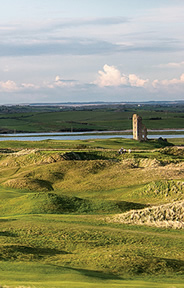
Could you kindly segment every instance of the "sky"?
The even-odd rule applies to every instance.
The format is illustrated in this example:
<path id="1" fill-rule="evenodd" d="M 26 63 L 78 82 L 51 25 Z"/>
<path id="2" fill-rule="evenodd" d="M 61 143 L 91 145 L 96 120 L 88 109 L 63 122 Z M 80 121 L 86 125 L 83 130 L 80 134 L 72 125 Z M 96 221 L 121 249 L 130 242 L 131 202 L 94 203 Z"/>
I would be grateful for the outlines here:
<path id="1" fill-rule="evenodd" d="M 94 102 L 98 101 L 113 102 L 167 101 L 184 100 L 184 0 L 178 0 L 61 0 L 6 0 L 1 4 L 0 15 L 0 104 L 47 103 L 80 102 Z"/>

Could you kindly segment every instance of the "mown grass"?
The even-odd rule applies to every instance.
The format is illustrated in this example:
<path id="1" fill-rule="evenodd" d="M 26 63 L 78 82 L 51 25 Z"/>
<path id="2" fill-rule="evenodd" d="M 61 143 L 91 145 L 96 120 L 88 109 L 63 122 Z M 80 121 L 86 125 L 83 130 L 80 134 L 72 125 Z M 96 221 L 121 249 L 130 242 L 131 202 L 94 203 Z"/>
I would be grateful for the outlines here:
<path id="1" fill-rule="evenodd" d="M 172 138 L 171 142 L 175 145 L 182 145 L 183 147 L 184 143 L 184 138 L 179 138 L 175 139 L 177 138 Z"/>
<path id="2" fill-rule="evenodd" d="M 3 288 L 17 287 L 22 288 L 30 287 L 41 288 L 59 287 L 66 288 L 87 288 L 85 287 L 94 288 L 104 287 L 112 288 L 110 287 L 117 288 L 115 287 L 124 288 L 133 288 L 137 287 L 146 288 L 166 288 L 170 287 L 183 288 L 183 282 L 181 279 L 171 278 L 157 279 L 157 278 L 139 279 L 132 280 L 126 279 L 122 279 L 113 275 L 107 274 L 101 272 L 93 271 L 85 269 L 78 269 L 72 268 L 62 267 L 55 265 L 47 265 L 28 262 L 29 263 L 21 263 L 1 262 L 2 272 L 0 270 L 1 284 Z"/>

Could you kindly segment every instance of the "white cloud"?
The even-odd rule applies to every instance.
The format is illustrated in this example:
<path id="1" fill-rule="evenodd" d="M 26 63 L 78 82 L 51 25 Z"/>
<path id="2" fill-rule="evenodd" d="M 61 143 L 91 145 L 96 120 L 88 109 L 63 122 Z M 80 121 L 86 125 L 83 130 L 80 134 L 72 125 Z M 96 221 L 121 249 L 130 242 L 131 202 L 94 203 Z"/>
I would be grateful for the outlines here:
<path id="1" fill-rule="evenodd" d="M 58 75 L 52 80 L 43 82 L 38 85 L 31 83 L 17 83 L 11 80 L 5 81 L 0 81 L 0 97 L 2 97 L 3 101 L 13 101 L 10 95 L 15 95 L 20 102 L 27 102 L 27 95 L 31 95 L 31 102 L 34 99 L 39 99 L 40 96 L 43 102 L 49 99 L 55 99 L 55 101 L 66 101 L 67 98 L 71 101 L 86 101 L 92 99 L 95 101 L 109 99 L 111 102 L 115 91 L 116 96 L 116 101 L 121 101 L 123 96 L 124 101 L 138 100 L 142 99 L 146 100 L 155 98 L 158 95 L 163 98 L 165 97 L 183 99 L 184 79 L 184 73 L 179 76 L 181 77 L 162 80 L 156 79 L 152 82 L 147 79 L 143 79 L 134 74 L 123 75 L 115 66 L 110 66 L 106 64 L 103 69 L 101 72 L 100 70 L 96 81 L 92 83 L 80 83 L 75 80 L 64 80 Z M 112 89 L 100 89 L 104 87 L 112 87 Z M 6 98 L 4 96 L 6 92 Z"/>
<path id="2" fill-rule="evenodd" d="M 65 80 L 60 78 L 60 76 L 56 76 L 53 88 L 56 87 L 73 87 L 77 85 L 77 81 L 73 80 Z"/>
<path id="3" fill-rule="evenodd" d="M 22 83 L 20 87 L 20 88 L 27 89 L 39 89 L 39 86 L 31 83 Z"/>
<path id="4" fill-rule="evenodd" d="M 147 79 L 145 80 L 140 78 L 134 74 L 131 74 L 128 76 L 130 85 L 136 87 L 143 87 L 150 81 Z"/>
<path id="5" fill-rule="evenodd" d="M 97 81 L 96 79 L 95 84 L 99 85 L 100 87 L 111 86 L 118 86 L 122 84 L 126 85 L 128 83 L 128 79 L 123 75 L 121 75 L 120 71 L 115 67 L 114 66 L 110 66 L 106 64 L 103 68 L 104 71 L 98 71 L 99 75 Z"/>
<path id="6" fill-rule="evenodd" d="M 19 91 L 22 92 L 33 90 L 41 91 L 43 89 L 56 89 L 57 87 L 66 88 L 70 88 L 79 85 L 79 84 L 77 81 L 73 80 L 64 80 L 62 79 L 58 76 L 57 75 L 55 79 L 53 82 L 49 82 L 45 81 L 41 84 L 39 85 L 37 85 L 33 83 L 22 83 L 18 84 L 15 82 L 11 80 L 8 80 L 4 82 L 2 81 L 0 81 L 0 92 L 7 92 L 11 93 Z"/>
<path id="7" fill-rule="evenodd" d="M 60 76 L 56 76 L 55 81 L 56 82 L 60 81 Z"/>
<path id="8" fill-rule="evenodd" d="M 14 81 L 9 80 L 5 82 L 0 81 L 0 91 L 9 92 L 13 92 L 18 90 L 19 89 L 17 85 Z"/>
<path id="9" fill-rule="evenodd" d="M 4 82 L 2 81 L 0 81 L 0 92 L 15 92 L 23 90 L 23 91 L 26 90 L 35 89 L 39 89 L 39 86 L 35 85 L 36 84 L 27 83 L 23 83 L 19 85 L 15 82 L 11 80 L 8 80 Z"/>
<path id="10" fill-rule="evenodd" d="M 94 83 L 101 87 L 112 86 L 118 86 L 125 85 L 135 87 L 144 87 L 147 82 L 148 84 L 149 80 L 147 79 L 145 80 L 138 77 L 137 75 L 133 74 L 126 75 L 122 74 L 121 73 L 115 66 L 110 66 L 106 64 L 103 68 L 103 71 L 98 71 L 98 75 L 99 74 L 97 79 Z"/>
<path id="11" fill-rule="evenodd" d="M 183 66 L 184 66 L 184 61 L 180 62 L 172 62 L 165 64 L 161 64 L 157 66 L 160 68 L 179 68 Z"/>
<path id="12" fill-rule="evenodd" d="M 180 87 L 182 85 L 183 87 L 184 83 L 184 73 L 182 74 L 181 74 L 180 78 L 174 78 L 169 80 L 167 79 L 159 81 L 158 79 L 157 79 L 152 82 L 152 85 L 154 88 L 165 87 L 165 88 L 173 86 L 175 88 L 177 87 L 175 86 Z"/>

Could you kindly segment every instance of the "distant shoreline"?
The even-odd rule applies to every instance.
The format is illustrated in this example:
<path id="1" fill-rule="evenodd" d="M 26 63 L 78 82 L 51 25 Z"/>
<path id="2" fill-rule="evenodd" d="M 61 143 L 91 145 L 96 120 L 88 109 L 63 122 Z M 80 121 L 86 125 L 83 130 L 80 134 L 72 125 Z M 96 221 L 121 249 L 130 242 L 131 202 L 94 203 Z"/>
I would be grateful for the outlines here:
<path id="1" fill-rule="evenodd" d="M 54 136 L 55 135 L 66 135 L 83 134 L 88 135 L 95 134 L 99 135 L 102 134 L 102 135 L 106 134 L 110 135 L 109 134 L 115 135 L 113 134 L 125 134 L 130 135 L 132 134 L 132 130 L 130 129 L 128 130 L 118 130 L 108 131 L 110 130 L 98 131 L 94 130 L 94 131 L 89 130 L 88 132 L 87 130 L 85 131 L 81 130 L 77 131 L 74 130 L 73 132 L 69 131 L 56 131 L 38 132 L 34 132 L 16 131 L 12 131 L 0 132 L 0 136 L 11 136 L 15 135 L 15 136 L 24 134 L 26 136 L 32 135 L 36 136 L 36 135 L 40 136 L 40 135 L 44 136 L 50 135 Z M 184 133 L 184 129 L 172 129 L 168 128 L 170 129 L 148 129 L 148 133 L 149 135 L 156 134 L 165 134 L 167 131 L 167 134 L 180 134 Z"/>

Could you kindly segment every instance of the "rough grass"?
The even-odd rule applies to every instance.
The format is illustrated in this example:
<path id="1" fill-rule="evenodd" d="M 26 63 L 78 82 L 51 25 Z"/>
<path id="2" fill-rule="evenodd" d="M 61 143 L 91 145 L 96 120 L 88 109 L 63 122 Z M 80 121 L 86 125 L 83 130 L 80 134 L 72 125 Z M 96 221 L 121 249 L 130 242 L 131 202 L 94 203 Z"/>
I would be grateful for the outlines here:
<path id="1" fill-rule="evenodd" d="M 135 211 L 131 211 L 126 213 L 117 215 L 112 218 L 112 221 L 120 223 L 123 223 L 137 225 L 145 225 L 159 227 L 178 229 L 184 229 L 184 201 L 177 201 L 177 202 L 156 206 L 151 207 Z M 109 221 L 111 221 L 110 219 L 109 217 Z"/>
<path id="2" fill-rule="evenodd" d="M 145 144 L 132 141 L 114 140 L 105 141 L 83 142 L 48 142 L 41 147 L 41 143 L 28 143 L 27 149 L 19 147 L 12 143 L 10 147 L 0 151 L 0 194 L 1 198 L 0 209 L 0 285 L 38 287 L 102 287 L 121 287 L 125 284 L 129 287 L 173 287 L 184 287 L 182 278 L 184 265 L 183 242 L 183 230 L 174 228 L 181 228 L 183 224 L 183 184 L 184 174 L 183 151 L 179 147 L 160 148 L 158 141 Z M 139 149 L 133 150 L 131 154 L 118 155 L 117 151 L 120 146 L 131 148 L 130 145 Z M 109 214 L 108 219 L 115 219 L 115 217 L 126 217 L 127 222 L 108 222 L 105 214 Z M 147 227 L 148 222 L 153 225 Z M 131 283 L 130 279 L 136 280 Z"/>
<path id="3" fill-rule="evenodd" d="M 0 181 L 2 186 L 11 189 L 18 189 L 24 191 L 55 191 L 59 194 L 82 197 L 83 198 L 94 198 L 98 196 L 99 199 L 118 200 L 131 202 L 131 201 L 143 203 L 147 201 L 154 204 L 161 200 L 167 202 L 172 199 L 178 200 L 182 198 L 183 190 L 176 186 L 175 182 L 159 182 L 157 183 L 171 183 L 166 185 L 171 185 L 165 188 L 163 184 L 152 184 L 163 179 L 169 181 L 172 179 L 184 180 L 184 165 L 181 152 L 175 150 L 174 154 L 162 149 L 151 151 L 134 151 L 130 154 L 119 155 L 118 153 L 108 149 L 109 150 L 65 152 L 39 150 L 33 151 L 24 150 L 17 153 L 2 153 L 2 157 L 0 160 Z M 142 188 L 146 184 L 150 185 L 148 187 Z M 173 193 L 169 192 L 173 190 Z"/>
<path id="4" fill-rule="evenodd" d="M 142 227 L 120 225 L 104 222 L 102 216 L 88 215 L 27 215 L 1 218 L 0 225 L 0 254 L 1 268 L 0 273 L 2 284 L 9 284 L 8 281 L 13 280 L 23 284 L 47 287 L 47 285 L 44 281 L 48 280 L 53 288 L 55 281 L 62 283 L 63 279 L 68 280 L 66 273 L 71 273 L 70 278 L 72 282 L 78 281 L 92 283 L 100 285 L 105 281 L 110 284 L 115 285 L 117 280 L 122 285 L 126 279 L 135 278 L 140 281 L 149 277 L 156 277 L 162 284 L 164 274 L 168 282 L 171 277 L 177 277 L 178 281 L 182 281 L 183 265 L 183 235 L 182 231 L 166 230 Z"/>
<path id="5" fill-rule="evenodd" d="M 122 147 L 129 149 L 142 149 L 147 150 L 166 147 L 166 146 L 170 145 L 172 146 L 173 144 L 159 139 L 150 140 L 146 142 L 141 142 L 130 139 L 121 138 L 103 139 L 98 139 L 98 136 L 97 139 L 77 140 L 73 141 L 69 140 L 49 140 L 39 141 L 0 141 L 0 148 L 2 152 L 6 150 L 6 151 L 10 152 L 19 151 L 23 149 L 52 149 L 50 150 L 57 149 L 61 150 L 64 149 L 100 149 L 98 148 L 105 149 L 111 149 L 118 151 Z M 173 139 L 171 141 L 175 141 L 174 145 L 177 145 L 177 140 L 179 144 L 181 140 Z"/>
<path id="6" fill-rule="evenodd" d="M 132 196 L 135 200 L 136 196 L 138 198 L 145 198 L 149 203 L 149 199 L 156 199 L 162 201 L 164 200 L 168 202 L 175 200 L 176 201 L 184 199 L 184 181 L 169 180 L 162 180 L 158 181 L 153 181 L 148 184 L 147 184 L 140 188 L 133 191 Z"/>
<path id="7" fill-rule="evenodd" d="M 32 193 L 17 198 L 11 199 L 7 199 L 1 202 L 0 207 L 0 216 L 9 215 L 34 214 L 67 214 L 71 213 L 84 214 L 91 214 L 118 213 L 127 211 L 133 209 L 140 209 L 146 206 L 144 205 L 130 202 L 120 201 L 95 200 L 84 199 L 76 197 L 60 196 L 56 194 L 52 193 Z"/>
<path id="8" fill-rule="evenodd" d="M 14 188 L 19 189 L 23 189 L 35 191 L 49 191 L 53 190 L 52 185 L 48 182 L 50 181 L 35 179 L 23 178 L 20 178 L 16 179 L 12 179 L 5 181 L 3 185 L 6 187 Z"/>

